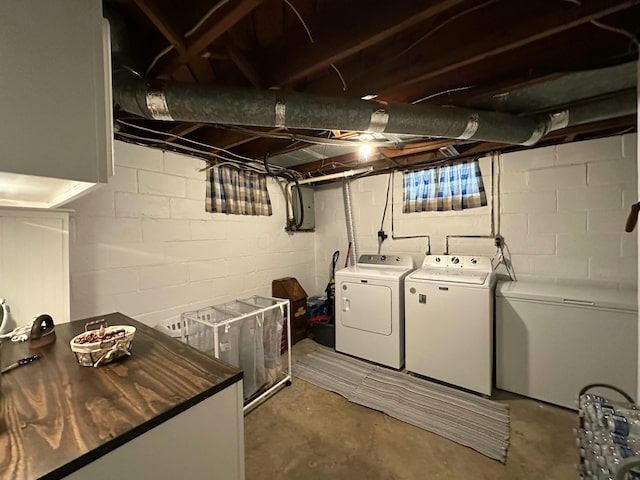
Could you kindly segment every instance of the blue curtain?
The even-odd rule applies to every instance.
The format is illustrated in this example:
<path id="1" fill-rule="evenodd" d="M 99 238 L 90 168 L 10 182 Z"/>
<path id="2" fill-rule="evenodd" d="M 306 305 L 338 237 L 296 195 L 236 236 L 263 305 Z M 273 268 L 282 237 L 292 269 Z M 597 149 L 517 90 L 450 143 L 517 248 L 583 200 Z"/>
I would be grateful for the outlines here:
<path id="1" fill-rule="evenodd" d="M 243 215 L 272 215 L 272 208 L 266 182 L 266 175 L 237 169 L 226 166 L 215 166 L 210 169 L 206 190 L 205 208 L 207 212 Z"/>
<path id="2" fill-rule="evenodd" d="M 408 171 L 404 173 L 404 203 L 403 212 L 408 213 L 430 211 L 440 211 L 459 210 L 487 206 L 487 200 L 478 160 L 478 159 L 453 165 L 440 166 L 428 169 L 416 171 Z"/>

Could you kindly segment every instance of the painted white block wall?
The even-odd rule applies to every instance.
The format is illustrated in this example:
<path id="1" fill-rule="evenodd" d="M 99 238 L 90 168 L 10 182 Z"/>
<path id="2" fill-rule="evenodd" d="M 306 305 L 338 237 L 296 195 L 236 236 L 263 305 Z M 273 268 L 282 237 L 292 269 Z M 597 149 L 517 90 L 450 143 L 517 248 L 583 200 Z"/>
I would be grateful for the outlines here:
<path id="1" fill-rule="evenodd" d="M 76 319 L 119 311 L 153 326 L 163 320 L 177 319 L 182 312 L 255 294 L 271 295 L 271 280 L 287 276 L 295 276 L 310 296 L 315 286 L 314 234 L 306 232 L 289 235 L 284 231 L 285 215 L 284 197 L 278 185 L 270 180 L 268 187 L 273 207 L 272 217 L 250 217 L 206 213 L 204 209 L 205 173 L 198 170 L 206 164 L 203 160 L 124 143 L 115 142 L 115 175 L 106 186 L 67 205 L 76 211 L 70 216 L 71 319 Z"/>
<path id="2" fill-rule="evenodd" d="M 624 233 L 624 225 L 630 206 L 637 199 L 637 134 L 628 134 L 587 141 L 520 151 L 495 158 L 483 158 L 480 163 L 489 202 L 495 201 L 495 231 L 504 236 L 518 278 L 554 282 L 565 280 L 617 287 L 635 287 L 637 283 L 637 233 Z M 402 174 L 396 174 L 394 184 L 394 234 L 398 237 L 430 235 L 432 253 L 445 253 L 447 235 L 491 235 L 491 206 L 459 212 L 402 213 Z M 347 242 L 341 183 L 320 187 L 316 191 L 316 228 L 317 290 L 321 292 L 327 281 L 331 256 L 334 250 L 340 250 L 343 260 Z M 352 180 L 351 186 L 355 228 L 360 254 L 377 252 L 377 236 L 384 208 L 388 175 L 379 175 Z M 391 217 L 389 208 L 383 227 L 389 237 L 382 245 L 382 253 L 409 254 L 420 264 L 427 249 L 427 238 L 391 239 Z M 493 240 L 486 238 L 449 238 L 449 253 L 494 255 L 495 251 Z M 493 162 L 495 195 L 492 195 L 491 168 Z M 505 269 L 502 265 L 497 272 L 505 274 Z"/>
<path id="3" fill-rule="evenodd" d="M 389 192 L 389 206 L 386 213 L 383 228 L 388 237 L 381 246 L 381 253 L 390 253 L 412 255 L 417 267 L 421 264 L 428 249 L 429 235 L 432 253 L 444 253 L 446 246 L 446 235 L 491 235 L 491 206 L 456 212 L 431 212 L 402 214 L 402 172 L 392 175 L 392 183 Z M 316 254 L 318 274 L 317 291 L 322 292 L 329 278 L 331 257 L 335 250 L 339 250 L 341 256 L 337 266 L 343 269 L 348 245 L 342 190 L 342 181 L 336 183 L 318 187 L 315 193 L 316 221 Z M 386 201 L 389 174 L 364 177 L 350 181 L 355 233 L 359 254 L 378 253 L 378 233 L 380 229 Z M 483 253 L 491 256 L 495 250 L 492 239 L 471 239 L 449 238 L 449 250 L 453 253 Z M 492 197 L 492 159 L 488 157 L 479 161 L 489 204 Z M 392 234 L 392 214 L 393 218 L 393 239 Z M 497 165 L 497 158 L 493 163 Z"/>

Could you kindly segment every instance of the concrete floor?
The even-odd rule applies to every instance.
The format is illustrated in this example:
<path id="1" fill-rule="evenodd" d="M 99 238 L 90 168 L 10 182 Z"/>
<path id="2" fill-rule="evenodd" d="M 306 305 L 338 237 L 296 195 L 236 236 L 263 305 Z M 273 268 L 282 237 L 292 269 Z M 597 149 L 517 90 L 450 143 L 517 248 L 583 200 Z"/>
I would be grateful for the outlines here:
<path id="1" fill-rule="evenodd" d="M 245 416 L 245 459 L 247 480 L 302 480 L 347 479 L 351 480 L 478 479 L 577 479 L 574 465 L 579 457 L 572 432 L 578 421 L 576 412 L 499 391 L 495 392 L 493 399 L 508 404 L 511 411 L 511 442 L 505 465 L 461 445 L 357 404 L 352 404 L 342 397 L 294 377 L 292 385 L 281 390 Z M 323 347 L 312 340 L 306 338 L 292 348 L 293 361 L 311 351 Z"/>

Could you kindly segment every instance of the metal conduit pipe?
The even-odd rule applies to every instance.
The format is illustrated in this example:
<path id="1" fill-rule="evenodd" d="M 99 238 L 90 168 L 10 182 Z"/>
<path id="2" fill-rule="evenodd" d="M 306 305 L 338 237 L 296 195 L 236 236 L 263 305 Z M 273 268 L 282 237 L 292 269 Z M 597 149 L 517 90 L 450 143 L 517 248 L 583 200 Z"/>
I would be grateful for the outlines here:
<path id="1" fill-rule="evenodd" d="M 353 265 L 358 261 L 358 251 L 354 226 L 352 210 L 352 206 L 350 190 L 350 182 L 346 177 L 343 181 L 343 197 L 347 230 L 348 240 L 351 244 L 351 250 L 352 254 L 350 257 L 350 264 Z"/>

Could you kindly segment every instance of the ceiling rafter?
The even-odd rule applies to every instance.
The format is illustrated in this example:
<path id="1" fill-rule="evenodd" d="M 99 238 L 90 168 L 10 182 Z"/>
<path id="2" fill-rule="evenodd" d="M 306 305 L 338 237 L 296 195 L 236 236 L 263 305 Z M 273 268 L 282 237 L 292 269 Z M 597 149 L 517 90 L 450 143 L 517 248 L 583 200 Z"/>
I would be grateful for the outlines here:
<path id="1" fill-rule="evenodd" d="M 274 71 L 267 83 L 272 86 L 282 86 L 289 85 L 309 75 L 313 74 L 353 55 L 362 50 L 377 44 L 403 31 L 429 19 L 465 1 L 466 0 L 448 0 L 429 5 L 425 8 L 424 2 L 383 2 L 374 8 L 375 21 L 360 18 L 358 22 L 354 24 L 354 18 L 358 18 L 358 12 L 370 10 L 370 1 L 367 9 L 362 8 L 353 1 L 344 6 L 354 14 L 342 11 L 337 15 L 333 12 L 327 12 L 313 22 L 310 28 L 317 40 L 301 49 L 295 49 L 294 60 L 288 65 Z M 330 30 L 325 27 L 330 23 L 334 24 Z M 268 63 L 278 64 L 271 59 Z M 278 51 L 272 55 L 279 55 Z"/>
<path id="2" fill-rule="evenodd" d="M 181 64 L 189 62 L 193 59 L 200 56 L 202 52 L 208 48 L 210 44 L 222 37 L 226 32 L 262 3 L 263 0 L 231 0 L 231 6 L 225 10 L 223 14 L 212 24 L 205 29 L 201 33 L 193 35 L 194 39 L 187 44 L 186 52 L 184 56 L 173 54 L 168 55 L 156 65 L 153 71 L 171 75 Z"/>
<path id="3" fill-rule="evenodd" d="M 201 123 L 196 123 L 194 124 L 183 124 L 173 129 L 169 132 L 172 136 L 169 137 L 165 140 L 170 143 L 180 139 L 185 136 L 198 130 L 205 125 Z"/>
<path id="4" fill-rule="evenodd" d="M 254 68 L 253 64 L 246 55 L 233 45 L 232 41 L 228 36 L 225 39 L 225 47 L 229 57 L 238 68 L 255 88 L 262 88 L 262 84 L 261 77 L 258 71 Z"/>
<path id="5" fill-rule="evenodd" d="M 394 103 L 420 103 L 502 109 L 498 103 L 490 104 L 487 97 L 513 92 L 524 86 L 547 81 L 572 72 L 593 70 L 637 60 L 637 50 L 630 36 L 637 36 L 636 20 L 640 14 L 640 0 L 539 0 L 535 2 L 512 2 L 508 0 L 405 0 L 398 2 L 372 2 L 365 0 L 281 0 L 197 0 L 197 8 L 186 8 L 169 0 L 104 0 L 126 13 L 138 46 L 150 51 L 132 51 L 132 60 L 142 64 L 154 56 L 155 65 L 148 80 L 169 80 L 180 83 L 262 88 L 273 86 L 313 95 L 358 98 L 365 94 L 378 94 L 378 99 Z M 153 128 L 162 131 L 173 149 L 183 137 L 260 160 L 268 152 L 281 154 L 311 145 L 294 137 L 321 133 L 268 127 L 235 127 L 231 125 L 174 122 Z M 521 150 L 522 146 L 423 138 L 420 143 L 409 143 L 370 154 L 367 164 L 383 170 L 443 159 L 436 144 L 455 144 L 463 157 L 495 151 Z M 631 116 L 550 132 L 536 146 L 541 146 L 636 131 L 636 117 Z M 320 156 L 294 155 L 281 157 L 280 161 L 295 163 L 307 157 L 311 162 L 293 167 L 301 171 L 330 172 L 363 165 L 356 152 L 315 162 Z M 590 24 L 593 19 L 615 28 L 618 34 Z M 335 64 L 348 85 L 347 91 L 331 67 Z M 265 138 L 265 132 L 285 132 L 285 138 Z M 129 113 L 116 109 L 116 117 L 131 121 Z M 314 40 L 310 42 L 304 27 L 309 28 Z M 123 126 L 124 133 L 137 133 Z M 333 132 L 337 138 L 346 132 Z"/>
<path id="6" fill-rule="evenodd" d="M 363 166 L 362 155 L 358 152 L 353 152 L 330 158 L 310 162 L 300 166 L 293 168 L 303 174 L 316 172 L 321 169 L 326 169 L 332 164 L 337 164 L 336 170 L 364 166 L 374 163 L 379 167 L 386 162 L 385 167 L 404 165 L 408 165 L 426 160 L 436 159 L 440 159 L 444 158 L 442 154 L 438 152 L 439 148 L 456 143 L 448 139 L 443 139 L 430 142 L 424 142 L 414 145 L 409 145 L 399 148 L 390 148 L 382 147 L 374 148 L 368 156 L 368 161 Z"/>
<path id="7" fill-rule="evenodd" d="M 187 50 L 184 37 L 174 29 L 171 23 L 163 12 L 161 11 L 153 0 L 133 0 L 138 7 L 168 41 L 169 41 L 181 58 L 186 58 Z"/>
<path id="8" fill-rule="evenodd" d="M 514 50 L 537 41 L 544 39 L 636 5 L 640 4 L 640 0 L 599 0 L 579 6 L 575 5 L 563 15 L 559 15 L 557 11 L 542 10 L 538 16 L 533 17 L 520 25 L 519 29 L 513 32 L 506 41 L 503 32 L 492 32 L 476 37 L 474 41 L 445 55 L 436 56 L 420 65 L 403 65 L 402 70 L 395 75 L 387 76 L 382 80 L 376 80 L 368 86 L 367 93 L 376 92 L 382 97 L 389 91 L 425 81 L 455 70 L 483 61 L 491 57 Z M 377 79 L 378 72 L 375 68 L 367 73 L 368 78 Z M 386 64 L 385 72 L 389 72 L 390 66 Z"/>

